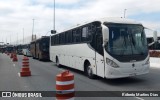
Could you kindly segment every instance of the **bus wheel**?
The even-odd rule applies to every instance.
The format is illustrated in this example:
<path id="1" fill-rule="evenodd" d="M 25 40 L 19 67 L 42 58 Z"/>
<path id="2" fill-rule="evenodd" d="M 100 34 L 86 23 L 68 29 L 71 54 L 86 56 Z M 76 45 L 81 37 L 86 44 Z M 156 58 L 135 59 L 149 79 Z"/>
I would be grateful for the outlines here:
<path id="1" fill-rule="evenodd" d="M 94 76 L 90 63 L 87 64 L 86 72 L 88 77 L 92 79 L 96 78 L 95 77 L 95 74 Z"/>
<path id="2" fill-rule="evenodd" d="M 58 57 L 56 57 L 56 66 L 59 67 L 60 67 L 60 65 Z"/>

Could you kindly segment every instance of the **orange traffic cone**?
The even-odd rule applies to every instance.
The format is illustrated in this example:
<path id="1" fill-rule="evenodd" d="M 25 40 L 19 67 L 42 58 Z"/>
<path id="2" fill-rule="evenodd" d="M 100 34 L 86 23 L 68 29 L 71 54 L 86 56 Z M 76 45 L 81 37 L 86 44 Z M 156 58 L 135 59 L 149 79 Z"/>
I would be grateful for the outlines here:
<path id="1" fill-rule="evenodd" d="M 27 76 L 31 76 L 31 72 L 29 66 L 29 61 L 28 57 L 24 56 L 23 58 L 22 67 L 20 74 L 21 77 Z"/>
<path id="2" fill-rule="evenodd" d="M 13 56 L 13 60 L 11 61 L 16 62 L 18 61 L 18 60 L 17 56 L 14 52 Z"/>
<path id="3" fill-rule="evenodd" d="M 56 99 L 59 100 L 74 100 L 74 93 L 75 95 L 74 88 L 74 75 L 68 71 L 66 71 L 62 72 L 62 73 L 57 75 L 56 78 Z"/>

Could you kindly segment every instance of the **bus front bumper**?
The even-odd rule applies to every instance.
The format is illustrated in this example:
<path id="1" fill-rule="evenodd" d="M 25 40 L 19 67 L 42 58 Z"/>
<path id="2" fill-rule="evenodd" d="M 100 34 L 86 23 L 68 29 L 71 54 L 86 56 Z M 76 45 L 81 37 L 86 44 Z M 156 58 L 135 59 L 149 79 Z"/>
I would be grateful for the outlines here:
<path id="1" fill-rule="evenodd" d="M 116 78 L 120 78 L 129 77 L 133 76 L 146 74 L 149 73 L 149 65 L 146 65 L 142 66 L 134 68 L 114 68 L 110 66 L 106 66 L 108 67 L 108 71 L 106 68 L 105 78 L 113 79 Z"/>

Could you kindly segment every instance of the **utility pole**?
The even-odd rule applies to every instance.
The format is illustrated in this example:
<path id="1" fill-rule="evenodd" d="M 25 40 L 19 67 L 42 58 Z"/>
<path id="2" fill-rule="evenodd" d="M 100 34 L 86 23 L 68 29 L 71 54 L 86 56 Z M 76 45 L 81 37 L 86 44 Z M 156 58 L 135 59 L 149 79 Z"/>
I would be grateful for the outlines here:
<path id="1" fill-rule="evenodd" d="M 6 38 L 6 45 L 7 43 L 7 36 Z"/>
<path id="2" fill-rule="evenodd" d="M 124 17 L 125 19 L 126 11 L 127 9 L 124 9 Z"/>
<path id="3" fill-rule="evenodd" d="M 18 44 L 18 32 L 17 34 L 17 46 Z"/>
<path id="4" fill-rule="evenodd" d="M 32 33 L 32 42 L 33 40 L 34 36 L 33 38 L 34 32 L 34 20 L 36 19 L 32 19 L 33 21 Z"/>
<path id="5" fill-rule="evenodd" d="M 55 30 L 55 0 L 53 0 L 54 5 L 53 10 L 53 30 Z"/>
<path id="6" fill-rule="evenodd" d="M 11 33 L 10 35 L 10 46 L 11 44 Z"/>
<path id="7" fill-rule="evenodd" d="M 23 45 L 24 43 L 24 27 L 23 29 Z"/>
<path id="8" fill-rule="evenodd" d="M 53 30 L 51 30 L 51 34 L 55 34 L 56 33 L 55 26 L 55 0 L 53 0 Z"/>

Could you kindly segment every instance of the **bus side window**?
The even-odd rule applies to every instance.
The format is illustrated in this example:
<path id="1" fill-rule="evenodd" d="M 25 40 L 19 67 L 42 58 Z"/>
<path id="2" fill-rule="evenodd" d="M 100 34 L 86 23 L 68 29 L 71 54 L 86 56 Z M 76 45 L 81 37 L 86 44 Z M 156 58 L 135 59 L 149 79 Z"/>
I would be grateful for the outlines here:
<path id="1" fill-rule="evenodd" d="M 56 43 L 56 38 L 57 37 L 53 36 L 53 45 L 57 44 Z"/>
<path id="2" fill-rule="evenodd" d="M 68 43 L 72 43 L 72 31 L 68 31 Z"/>
<path id="3" fill-rule="evenodd" d="M 60 44 L 64 44 L 65 42 L 65 33 L 61 33 L 60 35 L 59 33 Z"/>
<path id="4" fill-rule="evenodd" d="M 81 42 L 81 32 L 80 28 L 76 28 L 78 29 L 74 29 L 73 32 L 73 43 L 76 43 Z"/>
<path id="5" fill-rule="evenodd" d="M 69 36 L 68 32 L 65 32 L 65 42 L 66 44 L 69 43 Z"/>
<path id="6" fill-rule="evenodd" d="M 82 33 L 81 35 L 82 31 L 81 33 L 81 28 L 78 28 L 77 31 L 77 42 L 81 42 L 81 37 Z"/>
<path id="7" fill-rule="evenodd" d="M 63 40 L 62 42 L 62 34 L 59 34 L 59 44 L 62 44 Z"/>
<path id="8" fill-rule="evenodd" d="M 82 40 L 83 42 L 87 41 L 88 35 L 88 27 L 83 27 L 82 30 Z"/>
<path id="9" fill-rule="evenodd" d="M 73 37 L 72 42 L 75 43 L 76 41 L 76 30 L 71 31 L 73 32 Z"/>
<path id="10" fill-rule="evenodd" d="M 59 43 L 59 35 L 57 35 L 55 36 L 56 40 L 55 38 L 56 42 L 56 45 L 60 44 Z"/>
<path id="11" fill-rule="evenodd" d="M 62 44 L 65 44 L 65 33 L 62 33 Z"/>
<path id="12" fill-rule="evenodd" d="M 91 24 L 88 25 L 82 28 L 82 42 L 85 42 L 93 40 L 92 39 L 92 29 Z"/>

